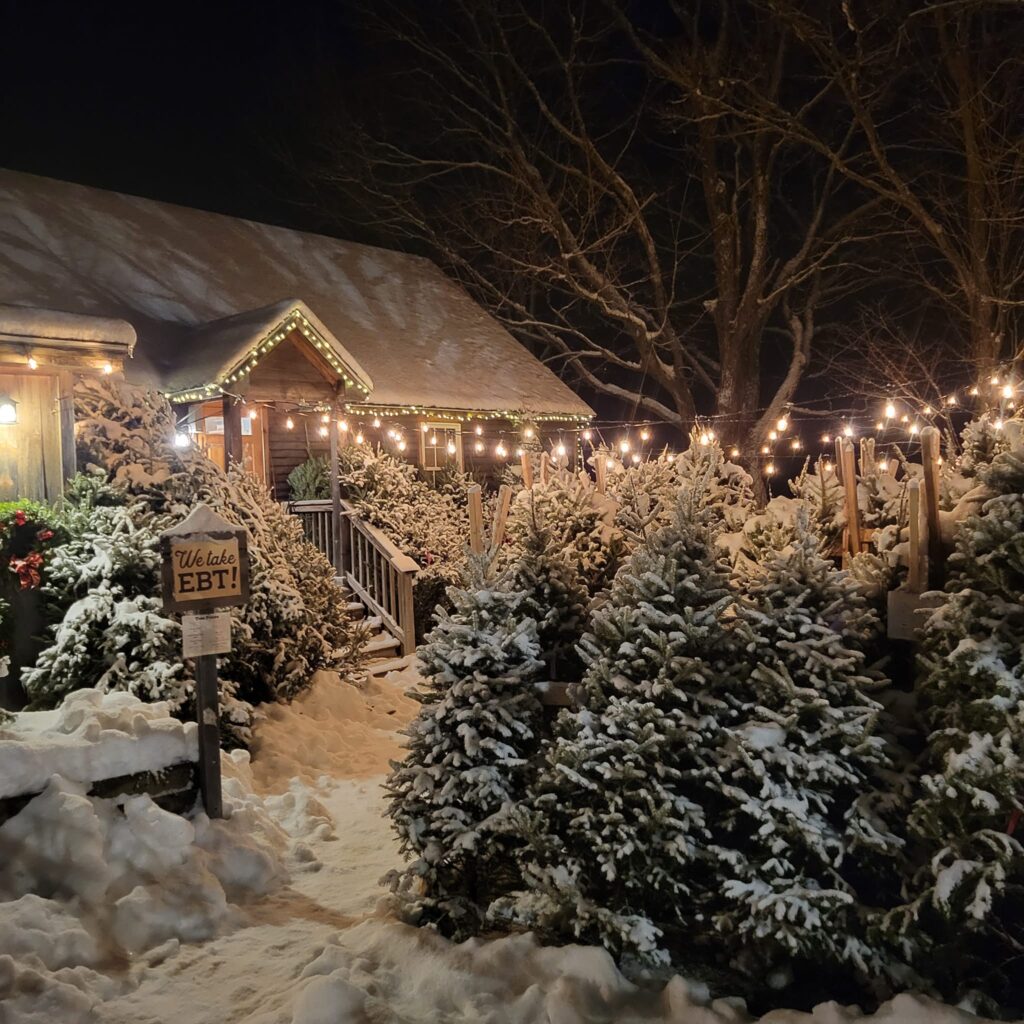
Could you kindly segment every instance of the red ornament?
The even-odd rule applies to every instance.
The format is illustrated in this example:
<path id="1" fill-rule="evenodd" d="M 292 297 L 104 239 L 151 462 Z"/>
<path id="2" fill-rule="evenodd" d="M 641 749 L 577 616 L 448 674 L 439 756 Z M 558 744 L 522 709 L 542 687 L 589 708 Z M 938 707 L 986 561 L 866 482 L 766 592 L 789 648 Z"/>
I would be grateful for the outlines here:
<path id="1" fill-rule="evenodd" d="M 26 523 L 26 517 L 25 512 L 21 510 L 16 510 L 14 517 L 15 525 L 20 526 L 24 526 Z"/>
<path id="2" fill-rule="evenodd" d="M 54 532 L 48 528 L 40 531 L 37 535 L 37 540 L 41 542 L 47 541 L 53 538 Z"/>
<path id="3" fill-rule="evenodd" d="M 40 568 L 43 564 L 43 556 L 37 552 L 33 552 L 22 558 L 12 557 L 9 564 L 11 571 L 18 575 L 20 588 L 24 590 L 38 588 L 41 582 Z"/>

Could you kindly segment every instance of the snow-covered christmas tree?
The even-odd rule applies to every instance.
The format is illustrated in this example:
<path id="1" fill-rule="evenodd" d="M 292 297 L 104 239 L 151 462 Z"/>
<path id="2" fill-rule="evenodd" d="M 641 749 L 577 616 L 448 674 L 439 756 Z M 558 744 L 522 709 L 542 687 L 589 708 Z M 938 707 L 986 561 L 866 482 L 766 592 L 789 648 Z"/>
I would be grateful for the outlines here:
<path id="1" fill-rule="evenodd" d="M 929 617 L 921 645 L 919 699 L 928 732 L 921 760 L 920 794 L 909 810 L 910 836 L 916 844 L 917 871 L 908 884 L 906 905 L 889 917 L 890 935 L 911 955 L 917 968 L 947 995 L 959 995 L 974 987 L 1008 1010 L 1024 1008 L 1019 972 L 1024 938 L 1024 659 L 1024 445 L 1002 449 L 979 474 L 994 496 L 960 528 L 950 568 L 946 602 Z"/>
<path id="2" fill-rule="evenodd" d="M 526 593 L 521 609 L 536 622 L 541 656 L 547 665 L 548 677 L 553 680 L 574 680 L 579 678 L 580 663 L 575 649 L 585 628 L 588 593 L 584 582 L 580 577 L 577 562 L 572 559 L 545 519 L 547 505 L 534 501 L 533 491 L 527 491 L 525 502 L 530 513 L 520 521 L 520 555 L 511 570 L 513 587 Z"/>
<path id="3" fill-rule="evenodd" d="M 424 706 L 407 731 L 409 752 L 403 761 L 394 763 L 387 785 L 390 812 L 403 852 L 415 858 L 403 874 L 392 879 L 395 889 L 427 921 L 454 935 L 472 932 L 480 926 L 483 906 L 518 881 L 507 822 L 526 792 L 533 770 L 530 760 L 540 744 L 541 707 L 532 683 L 541 668 L 536 624 L 524 609 L 527 593 L 514 587 L 507 575 L 495 577 L 484 556 L 471 556 L 464 586 L 450 591 L 451 612 L 440 610 L 436 625 L 418 652 L 425 684 L 415 696 Z"/>

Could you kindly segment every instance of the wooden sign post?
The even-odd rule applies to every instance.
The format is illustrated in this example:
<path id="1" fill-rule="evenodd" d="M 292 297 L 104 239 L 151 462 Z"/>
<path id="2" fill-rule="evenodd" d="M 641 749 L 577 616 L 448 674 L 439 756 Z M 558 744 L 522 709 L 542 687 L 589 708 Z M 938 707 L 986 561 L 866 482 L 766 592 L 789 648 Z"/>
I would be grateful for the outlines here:
<path id="1" fill-rule="evenodd" d="M 531 459 L 531 455 L 529 451 L 524 450 L 520 458 L 521 460 L 523 486 L 527 489 L 533 488 L 533 472 Z"/>
<path id="2" fill-rule="evenodd" d="M 605 494 L 607 485 L 607 467 L 608 457 L 606 453 L 602 448 L 594 452 L 596 483 L 596 489 L 599 494 Z"/>
<path id="3" fill-rule="evenodd" d="M 861 534 L 859 522 L 859 511 L 857 495 L 857 478 L 853 443 L 847 440 L 840 444 L 839 449 L 841 454 L 842 482 L 845 494 L 847 515 L 848 549 L 851 556 L 859 554 L 861 549 Z"/>
<path id="4" fill-rule="evenodd" d="M 245 605 L 249 595 L 249 565 L 246 531 L 225 520 L 205 504 L 198 504 L 181 524 L 161 533 L 163 601 L 164 611 L 182 613 L 183 656 L 196 659 L 196 705 L 199 745 L 199 781 L 205 810 L 210 818 L 221 818 L 223 814 L 221 786 L 217 672 L 217 654 L 230 652 L 231 647 L 229 607 Z"/>
<path id="5" fill-rule="evenodd" d="M 491 546 L 491 552 L 492 558 L 503 544 L 512 494 L 512 488 L 504 483 L 499 489 L 497 507 L 494 521 L 492 525 Z"/>

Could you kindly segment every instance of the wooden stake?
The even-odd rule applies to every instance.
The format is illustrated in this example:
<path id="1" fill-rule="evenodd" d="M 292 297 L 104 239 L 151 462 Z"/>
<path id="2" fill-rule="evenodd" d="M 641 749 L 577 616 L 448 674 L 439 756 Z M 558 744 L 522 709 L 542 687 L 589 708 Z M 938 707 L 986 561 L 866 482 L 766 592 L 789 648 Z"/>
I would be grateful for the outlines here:
<path id="1" fill-rule="evenodd" d="M 931 589 L 939 589 L 944 585 L 945 569 L 939 514 L 939 460 L 940 432 L 934 427 L 928 426 L 921 431 L 925 514 L 927 525 L 928 584 Z"/>
<path id="2" fill-rule="evenodd" d="M 840 436 L 835 437 L 835 448 L 836 456 L 835 460 L 836 470 L 837 481 L 842 484 L 844 479 L 843 468 L 843 453 L 844 439 Z"/>
<path id="3" fill-rule="evenodd" d="M 481 489 L 479 484 L 473 484 L 468 489 L 468 504 L 470 535 L 470 547 L 473 553 L 480 554 L 484 551 L 483 536 L 483 519 Z"/>
<path id="4" fill-rule="evenodd" d="M 528 489 L 532 488 L 533 484 L 533 471 L 532 467 L 531 456 L 528 451 L 523 451 L 521 456 L 522 478 L 524 487 Z"/>
<path id="5" fill-rule="evenodd" d="M 607 456 L 603 451 L 599 450 L 594 452 L 596 480 L 596 489 L 599 494 L 603 494 L 606 492 L 607 470 Z"/>
<path id="6" fill-rule="evenodd" d="M 548 457 L 546 452 L 541 450 L 539 454 L 540 466 L 540 482 L 542 485 L 546 485 L 548 481 L 548 471 L 549 473 Z"/>
<path id="7" fill-rule="evenodd" d="M 909 573 L 908 586 L 910 590 L 916 593 L 920 593 L 922 588 L 922 562 L 923 558 L 921 528 L 920 482 L 916 480 L 911 480 L 908 485 L 909 507 Z"/>
<path id="8" fill-rule="evenodd" d="M 842 468 L 842 482 L 846 496 L 848 541 L 850 554 L 854 555 L 860 552 L 861 538 L 857 497 L 857 479 L 853 444 L 848 440 L 840 445 Z"/>
<path id="9" fill-rule="evenodd" d="M 492 528 L 491 551 L 495 554 L 503 543 L 512 494 L 512 490 L 509 485 L 505 484 L 499 488 L 497 510 Z"/>
<path id="10" fill-rule="evenodd" d="M 876 467 L 875 460 L 875 440 L 872 438 L 863 438 L 860 443 L 859 461 L 861 478 L 875 472 Z"/>

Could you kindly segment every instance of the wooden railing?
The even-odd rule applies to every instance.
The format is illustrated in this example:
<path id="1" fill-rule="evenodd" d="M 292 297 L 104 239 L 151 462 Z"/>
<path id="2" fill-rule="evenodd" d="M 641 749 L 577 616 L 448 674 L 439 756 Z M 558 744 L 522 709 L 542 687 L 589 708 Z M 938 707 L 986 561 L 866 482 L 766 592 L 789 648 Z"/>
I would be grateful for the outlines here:
<path id="1" fill-rule="evenodd" d="M 378 529 L 362 520 L 355 509 L 346 500 L 341 503 L 342 513 L 340 549 L 336 552 L 332 538 L 331 502 L 327 500 L 290 502 L 287 509 L 301 519 L 306 538 L 327 556 L 337 568 L 339 577 L 367 607 L 372 615 L 379 616 L 384 627 L 399 641 L 402 654 L 412 653 L 416 647 L 413 596 L 414 579 L 419 567 L 413 559 L 401 551 Z"/>

